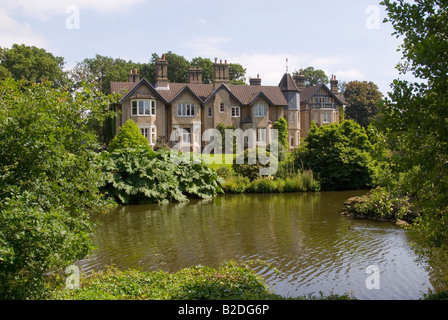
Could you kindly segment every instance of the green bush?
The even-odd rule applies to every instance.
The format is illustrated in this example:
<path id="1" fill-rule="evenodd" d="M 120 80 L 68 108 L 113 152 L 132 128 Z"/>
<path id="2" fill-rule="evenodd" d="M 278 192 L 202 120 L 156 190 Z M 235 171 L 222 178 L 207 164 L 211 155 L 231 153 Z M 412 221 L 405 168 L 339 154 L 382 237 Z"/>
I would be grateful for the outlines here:
<path id="1" fill-rule="evenodd" d="M 224 178 L 222 179 L 227 179 L 231 178 L 234 174 L 231 168 L 225 165 L 224 165 L 217 167 L 216 171 L 219 177 Z"/>
<path id="2" fill-rule="evenodd" d="M 138 126 L 132 119 L 128 119 L 125 123 L 119 130 L 118 134 L 113 138 L 108 147 L 108 151 L 112 152 L 118 149 L 129 148 L 150 148 L 148 140 L 142 135 Z"/>
<path id="3" fill-rule="evenodd" d="M 222 191 L 220 179 L 215 172 L 198 159 L 198 163 L 191 161 L 180 163 L 168 151 L 161 149 L 155 152 L 145 148 L 140 149 L 124 148 L 111 153 L 103 152 L 103 170 L 105 174 L 105 184 L 102 190 L 121 204 L 129 204 L 182 202 L 192 198 L 212 198 Z"/>
<path id="4" fill-rule="evenodd" d="M 246 177 L 239 175 L 235 175 L 230 178 L 226 179 L 226 181 L 223 186 L 224 191 L 227 193 L 243 193 L 247 191 L 250 185 L 250 179 Z"/>
<path id="5" fill-rule="evenodd" d="M 407 197 L 403 197 L 393 196 L 386 188 L 378 187 L 374 189 L 367 195 L 363 197 L 361 202 L 355 205 L 355 209 L 357 213 L 367 216 L 388 219 L 401 219 L 405 216 L 409 216 L 411 209 L 411 204 Z"/>
<path id="6" fill-rule="evenodd" d="M 280 298 L 269 290 L 264 280 L 248 267 L 239 265 L 234 262 L 227 262 L 215 269 L 204 266 L 198 266 L 184 269 L 172 274 L 163 272 L 142 272 L 131 270 L 123 272 L 113 269 L 100 273 L 95 273 L 87 278 L 81 278 L 81 288 L 76 290 L 65 290 L 61 288 L 54 291 L 51 299 L 58 300 L 187 300 L 217 300 L 276 299 Z"/>
<path id="7" fill-rule="evenodd" d="M 260 163 L 258 158 L 259 150 L 258 148 L 254 149 L 247 149 L 242 153 L 236 156 L 233 162 L 232 168 L 235 173 L 244 176 L 248 178 L 252 181 L 262 177 L 260 173 L 260 169 L 264 167 L 268 167 L 268 165 L 263 165 Z M 254 152 L 256 159 L 255 164 L 249 164 L 249 158 L 250 152 Z M 270 158 L 270 153 L 266 151 L 266 156 Z"/>
<path id="8" fill-rule="evenodd" d="M 106 111 L 113 100 L 95 91 L 90 87 L 80 87 L 74 94 L 53 89 L 50 83 L 36 84 L 31 85 L 6 79 L 0 86 L 1 95 L 0 100 L 0 299 L 29 299 L 42 297 L 45 293 L 45 283 L 46 275 L 55 269 L 63 268 L 90 253 L 93 246 L 92 237 L 94 226 L 90 220 L 90 212 L 104 210 L 105 206 L 100 190 L 102 177 L 97 154 L 91 150 L 100 147 L 91 124 L 104 118 Z"/>
<path id="9" fill-rule="evenodd" d="M 303 146 L 295 150 L 295 157 L 296 167 L 304 167 L 305 169 L 312 170 L 321 184 L 323 190 L 348 190 L 369 188 L 373 186 L 374 168 L 374 162 L 371 156 L 372 147 L 365 130 L 358 124 L 352 121 L 345 121 L 341 124 L 335 123 L 328 125 L 319 128 L 313 123 Z"/>
<path id="10" fill-rule="evenodd" d="M 269 178 L 260 178 L 251 182 L 250 190 L 255 193 L 272 193 L 276 191 L 277 189 L 277 185 L 275 181 Z"/>

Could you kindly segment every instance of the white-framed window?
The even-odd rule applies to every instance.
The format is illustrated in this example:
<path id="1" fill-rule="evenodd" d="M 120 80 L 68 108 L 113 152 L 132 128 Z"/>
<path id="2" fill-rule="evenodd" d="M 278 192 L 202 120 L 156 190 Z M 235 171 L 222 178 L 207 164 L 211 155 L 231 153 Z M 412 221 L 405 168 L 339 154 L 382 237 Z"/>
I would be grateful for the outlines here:
<path id="1" fill-rule="evenodd" d="M 191 143 L 191 130 L 188 128 L 184 128 L 182 131 L 182 142 L 187 143 Z"/>
<path id="2" fill-rule="evenodd" d="M 232 117 L 240 117 L 240 108 L 239 106 L 235 106 L 231 108 L 231 113 Z"/>
<path id="3" fill-rule="evenodd" d="M 295 113 L 291 112 L 290 115 L 290 123 L 293 124 L 295 123 Z"/>
<path id="4" fill-rule="evenodd" d="M 257 142 L 262 143 L 266 143 L 266 133 L 267 129 L 258 129 L 257 132 Z"/>
<path id="5" fill-rule="evenodd" d="M 255 117 L 265 117 L 267 113 L 267 106 L 264 104 L 256 104 L 255 107 Z"/>
<path id="6" fill-rule="evenodd" d="M 131 100 L 131 115 L 134 116 L 155 116 L 156 114 L 156 100 L 142 99 Z"/>
<path id="7" fill-rule="evenodd" d="M 151 129 L 151 138 L 150 143 L 151 145 L 155 145 L 155 144 L 157 140 L 157 128 L 154 126 L 152 126 Z"/>
<path id="8" fill-rule="evenodd" d="M 147 139 L 148 139 L 150 145 L 155 145 L 157 138 L 157 130 L 156 126 L 140 126 L 139 128 L 141 132 L 142 135 Z"/>
<path id="9" fill-rule="evenodd" d="M 224 113 L 225 111 L 225 104 L 224 103 L 220 103 L 220 105 L 219 109 L 220 113 Z"/>
<path id="10" fill-rule="evenodd" d="M 190 103 L 179 103 L 178 106 L 178 116 L 185 117 L 194 117 L 195 115 L 195 105 Z"/>
<path id="11" fill-rule="evenodd" d="M 331 123 L 331 120 L 330 113 L 323 113 L 323 123 Z"/>
<path id="12" fill-rule="evenodd" d="M 207 110 L 208 117 L 212 117 L 213 111 L 211 110 L 213 110 L 210 106 Z"/>

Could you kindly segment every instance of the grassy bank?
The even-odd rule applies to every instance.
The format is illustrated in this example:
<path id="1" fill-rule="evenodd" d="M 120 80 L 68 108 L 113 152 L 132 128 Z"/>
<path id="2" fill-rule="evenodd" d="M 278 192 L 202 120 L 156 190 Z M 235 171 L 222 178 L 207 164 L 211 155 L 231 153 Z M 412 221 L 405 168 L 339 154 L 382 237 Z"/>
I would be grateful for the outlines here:
<path id="1" fill-rule="evenodd" d="M 284 300 L 284 297 L 274 294 L 266 284 L 263 278 L 258 275 L 250 268 L 231 261 L 223 264 L 217 268 L 198 266 L 184 269 L 175 273 L 157 272 L 143 272 L 134 270 L 122 271 L 111 269 L 105 272 L 95 273 L 87 277 L 81 277 L 80 289 L 66 290 L 64 285 L 53 291 L 49 299 L 56 300 Z M 316 299 L 329 300 L 343 300 L 354 299 L 346 295 L 333 295 L 325 296 L 321 295 L 316 297 L 310 296 L 295 298 L 299 300 L 312 300 Z"/>

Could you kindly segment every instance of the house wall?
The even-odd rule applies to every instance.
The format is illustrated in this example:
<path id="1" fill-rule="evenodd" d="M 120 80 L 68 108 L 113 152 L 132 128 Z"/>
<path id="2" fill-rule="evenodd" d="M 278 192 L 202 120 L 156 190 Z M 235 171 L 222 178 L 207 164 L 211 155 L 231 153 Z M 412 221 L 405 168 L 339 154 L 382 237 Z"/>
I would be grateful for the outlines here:
<path id="1" fill-rule="evenodd" d="M 156 116 L 150 116 L 132 115 L 131 108 L 131 101 L 134 99 L 127 99 L 122 105 L 117 107 L 116 111 L 120 113 L 117 119 L 116 124 L 116 133 L 119 129 L 127 120 L 131 119 L 139 125 L 155 125 L 157 128 L 157 136 L 166 137 L 166 113 L 165 104 L 161 101 L 156 99 L 155 95 L 151 91 L 147 86 L 141 86 L 135 91 L 134 95 L 150 95 L 152 100 L 156 101 Z"/>

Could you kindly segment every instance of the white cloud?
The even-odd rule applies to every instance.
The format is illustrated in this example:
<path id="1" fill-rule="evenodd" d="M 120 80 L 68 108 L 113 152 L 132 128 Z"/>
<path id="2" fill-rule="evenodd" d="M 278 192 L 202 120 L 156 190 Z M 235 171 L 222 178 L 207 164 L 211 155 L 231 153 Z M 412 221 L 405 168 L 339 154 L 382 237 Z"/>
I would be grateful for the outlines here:
<path id="1" fill-rule="evenodd" d="M 21 23 L 8 16 L 7 12 L 3 9 L 0 8 L 0 47 L 11 47 L 14 43 L 20 44 L 33 45 L 39 47 L 45 47 L 47 44 L 46 40 L 27 23 Z"/>
<path id="2" fill-rule="evenodd" d="M 366 78 L 362 71 L 358 69 L 352 69 L 348 70 L 339 70 L 333 73 L 337 76 L 337 79 L 342 80 L 350 81 L 357 80 L 362 81 Z"/>
<path id="3" fill-rule="evenodd" d="M 0 6 L 10 11 L 14 11 L 19 10 L 28 16 L 33 16 L 41 20 L 46 20 L 50 15 L 65 14 L 66 12 L 66 8 L 73 5 L 78 7 L 82 10 L 94 10 L 102 13 L 119 12 L 125 10 L 129 7 L 143 2 L 143 0 L 35 0 L 31 1 L 27 0 L 16 0 L 12 1 L 8 0 L 0 0 Z"/>
<path id="4" fill-rule="evenodd" d="M 215 57 L 226 59 L 225 56 L 228 55 L 227 51 L 222 47 L 225 47 L 225 44 L 231 41 L 231 38 L 225 37 L 210 37 L 208 38 L 194 38 L 193 40 L 185 42 L 184 45 L 191 50 L 194 56 L 198 56 L 209 57 L 211 60 Z"/>

